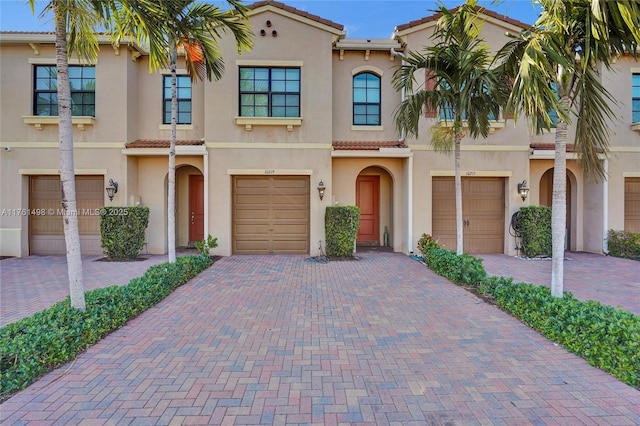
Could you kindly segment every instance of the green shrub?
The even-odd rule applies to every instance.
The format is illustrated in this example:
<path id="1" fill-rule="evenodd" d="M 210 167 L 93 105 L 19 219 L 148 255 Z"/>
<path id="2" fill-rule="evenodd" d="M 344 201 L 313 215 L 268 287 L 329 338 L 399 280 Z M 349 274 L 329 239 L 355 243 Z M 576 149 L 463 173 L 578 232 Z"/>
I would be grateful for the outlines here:
<path id="1" fill-rule="evenodd" d="M 552 253 L 551 207 L 542 206 L 530 206 L 521 208 L 518 212 L 516 222 L 516 227 L 521 237 L 523 254 L 527 257 L 550 257 Z"/>
<path id="2" fill-rule="evenodd" d="M 421 254 L 423 258 L 425 258 L 429 250 L 436 248 L 441 248 L 441 247 L 437 239 L 434 239 L 430 234 L 423 233 L 420 239 L 418 240 L 417 247 Z"/>
<path id="3" fill-rule="evenodd" d="M 150 267 L 143 276 L 132 280 L 125 286 L 114 286 L 93 290 L 85 294 L 87 307 L 85 311 L 71 308 L 69 299 L 57 303 L 51 307 L 0 329 L 0 401 L 8 395 L 26 387 L 42 375 L 66 362 L 73 360 L 80 353 L 112 331 L 123 326 L 126 322 L 160 301 L 175 289 L 211 265 L 211 260 L 202 256 L 186 256 L 177 258 L 176 263 L 164 263 Z"/>
<path id="4" fill-rule="evenodd" d="M 355 247 L 355 241 L 359 227 L 360 209 L 356 206 L 331 206 L 326 208 L 325 221 L 326 255 L 332 257 L 352 257 Z"/>
<path id="5" fill-rule="evenodd" d="M 424 259 L 428 267 L 438 274 L 447 278 L 454 283 L 476 286 L 486 277 L 486 272 L 482 264 L 483 260 L 467 254 L 456 255 L 455 251 L 438 248 L 434 248 L 428 251 Z"/>
<path id="6" fill-rule="evenodd" d="M 101 209 L 100 216 L 101 245 L 106 256 L 112 259 L 134 259 L 140 254 L 145 242 L 145 231 L 148 225 L 149 217 L 149 207 L 106 207 Z"/>
<path id="7" fill-rule="evenodd" d="M 549 287 L 523 283 L 515 284 L 511 282 L 495 287 L 493 291 L 498 306 L 520 319 L 530 327 L 537 330 L 551 340 L 560 344 L 570 351 L 586 359 L 590 364 L 608 372 L 623 382 L 640 389 L 640 316 L 626 311 L 603 305 L 596 301 L 579 301 L 569 293 L 565 293 L 563 298 L 552 297 Z"/>
<path id="8" fill-rule="evenodd" d="M 608 245 L 609 255 L 622 258 L 626 258 L 640 260 L 640 233 L 635 233 L 623 231 L 608 230 Z"/>
<path id="9" fill-rule="evenodd" d="M 486 276 L 480 260 L 468 255 L 456 256 L 455 252 L 438 248 L 431 248 L 426 254 L 425 259 L 427 266 L 439 274 L 458 284 L 478 284 L 477 291 L 482 294 L 492 296 L 500 308 L 518 318 L 527 325 L 540 332 L 547 338 L 563 346 L 568 350 L 585 359 L 591 364 L 609 373 L 626 384 L 640 389 L 640 316 L 593 301 L 579 301 L 566 291 L 563 298 L 552 297 L 549 287 L 525 283 L 514 283 L 513 279 L 497 276 Z"/>
<path id="10" fill-rule="evenodd" d="M 195 242 L 195 247 L 202 256 L 209 257 L 210 255 L 210 249 L 218 247 L 217 238 L 212 237 L 210 234 L 206 238 L 201 241 Z"/>

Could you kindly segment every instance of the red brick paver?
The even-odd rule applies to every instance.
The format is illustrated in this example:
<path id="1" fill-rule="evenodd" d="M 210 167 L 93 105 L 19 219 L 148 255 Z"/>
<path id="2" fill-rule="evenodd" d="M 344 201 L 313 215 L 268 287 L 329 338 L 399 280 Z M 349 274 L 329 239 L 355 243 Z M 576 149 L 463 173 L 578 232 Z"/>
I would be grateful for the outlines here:
<path id="1" fill-rule="evenodd" d="M 564 290 L 572 293 L 579 300 L 597 300 L 604 304 L 624 309 L 640 315 L 640 262 L 632 260 L 581 252 L 567 252 L 565 256 L 564 269 Z M 550 286 L 551 280 L 551 259 L 536 260 L 517 258 L 499 254 L 493 255 L 479 255 L 484 259 L 483 264 L 489 274 L 513 277 L 516 282 L 527 282 L 542 285 Z"/>
<path id="2" fill-rule="evenodd" d="M 75 363 L 55 371 L 0 406 L 4 424 L 158 424 L 570 424 L 640 424 L 640 393 L 550 342 L 500 310 L 438 276 L 401 253 L 365 253 L 360 260 L 321 264 L 305 261 L 304 256 L 235 256 L 224 258 L 155 306 L 78 357 Z"/>
<path id="3" fill-rule="evenodd" d="M 66 259 L 64 256 L 32 256 L 23 258 L 8 258 L 0 261 L 0 327 L 28 316 L 47 308 L 57 302 L 65 299 L 69 294 L 69 290 Z M 143 275 L 150 266 L 167 261 L 167 256 L 143 255 L 142 261 L 122 262 L 112 262 L 96 261 L 101 258 L 97 256 L 83 257 L 83 270 L 84 286 L 86 291 L 113 285 L 125 285 L 133 278 Z"/>

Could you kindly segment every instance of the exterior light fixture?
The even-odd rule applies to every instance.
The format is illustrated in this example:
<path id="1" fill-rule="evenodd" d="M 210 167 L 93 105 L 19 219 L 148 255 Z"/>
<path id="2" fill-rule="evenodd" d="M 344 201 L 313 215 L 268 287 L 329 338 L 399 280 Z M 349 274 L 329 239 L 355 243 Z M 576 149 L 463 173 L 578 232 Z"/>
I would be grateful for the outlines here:
<path id="1" fill-rule="evenodd" d="M 527 180 L 523 180 L 523 182 L 517 184 L 517 188 L 518 192 L 522 199 L 522 201 L 525 201 L 528 196 L 529 190 L 527 186 Z"/>
<path id="2" fill-rule="evenodd" d="M 323 200 L 326 188 L 322 180 L 319 183 L 317 188 L 319 195 L 320 200 Z"/>
<path id="3" fill-rule="evenodd" d="M 112 180 L 114 179 L 109 179 L 109 185 L 105 188 L 110 201 L 112 201 L 115 193 L 117 193 L 118 189 L 118 183 L 114 181 Z"/>

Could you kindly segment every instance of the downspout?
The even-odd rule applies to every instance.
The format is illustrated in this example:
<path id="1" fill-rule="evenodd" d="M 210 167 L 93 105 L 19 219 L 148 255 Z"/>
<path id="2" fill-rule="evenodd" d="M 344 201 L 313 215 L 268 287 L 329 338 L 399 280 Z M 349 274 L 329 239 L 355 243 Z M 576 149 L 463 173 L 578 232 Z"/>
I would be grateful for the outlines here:
<path id="1" fill-rule="evenodd" d="M 407 184 L 406 186 L 408 194 L 407 203 L 407 252 L 412 255 L 413 251 L 412 239 L 413 231 L 413 157 L 412 155 L 406 160 L 408 161 L 407 168 Z M 391 55 L 401 57 L 403 66 L 405 64 L 404 55 L 392 48 L 391 47 L 390 52 Z M 406 134 L 403 128 L 399 141 L 402 142 L 406 141 Z M 405 89 L 401 88 L 401 102 L 404 102 L 406 96 Z"/>
<path id="2" fill-rule="evenodd" d="M 205 153 L 203 154 L 204 170 L 204 232 L 205 240 L 210 233 L 209 230 L 209 166 L 208 151 L 205 147 Z"/>
<path id="3" fill-rule="evenodd" d="M 608 159 L 606 158 L 602 161 L 604 161 L 603 195 L 602 209 L 603 207 L 602 216 L 602 248 L 603 254 L 608 254 L 608 206 L 609 202 L 608 189 Z"/>

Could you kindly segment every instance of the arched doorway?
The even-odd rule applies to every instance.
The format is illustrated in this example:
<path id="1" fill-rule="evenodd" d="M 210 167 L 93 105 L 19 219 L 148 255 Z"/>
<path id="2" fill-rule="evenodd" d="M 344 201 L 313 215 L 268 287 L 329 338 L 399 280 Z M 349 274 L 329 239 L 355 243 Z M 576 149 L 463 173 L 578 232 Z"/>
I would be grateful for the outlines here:
<path id="1" fill-rule="evenodd" d="M 358 233 L 356 240 L 358 246 L 376 247 L 381 246 L 390 246 L 392 241 L 393 205 L 393 180 L 391 175 L 383 168 L 376 166 L 370 166 L 361 171 L 356 180 L 356 204 L 360 209 L 361 213 Z"/>
<path id="2" fill-rule="evenodd" d="M 566 185 L 567 190 L 566 197 L 566 241 L 565 246 L 567 250 L 571 250 L 575 244 L 575 235 L 573 225 L 576 221 L 575 214 L 575 209 L 573 209 L 575 188 L 574 189 L 572 182 L 576 180 L 571 171 L 567 170 Z M 540 194 L 539 205 L 552 207 L 553 187 L 553 178 L 554 168 L 550 168 L 542 175 L 540 182 Z"/>

